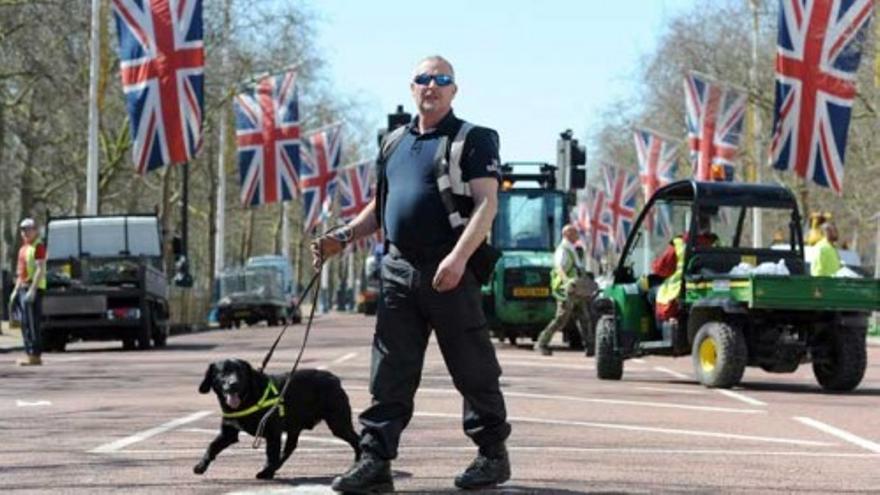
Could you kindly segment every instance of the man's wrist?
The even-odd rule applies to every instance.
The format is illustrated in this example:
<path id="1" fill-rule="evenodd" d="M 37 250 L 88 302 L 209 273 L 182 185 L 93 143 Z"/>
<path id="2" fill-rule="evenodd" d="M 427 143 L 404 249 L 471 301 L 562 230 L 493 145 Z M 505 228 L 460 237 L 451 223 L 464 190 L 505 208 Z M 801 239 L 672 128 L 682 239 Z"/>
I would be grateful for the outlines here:
<path id="1" fill-rule="evenodd" d="M 354 232 L 352 227 L 348 225 L 344 225 L 335 228 L 328 232 L 327 232 L 326 236 L 335 240 L 341 244 L 344 247 L 352 241 L 354 237 Z"/>

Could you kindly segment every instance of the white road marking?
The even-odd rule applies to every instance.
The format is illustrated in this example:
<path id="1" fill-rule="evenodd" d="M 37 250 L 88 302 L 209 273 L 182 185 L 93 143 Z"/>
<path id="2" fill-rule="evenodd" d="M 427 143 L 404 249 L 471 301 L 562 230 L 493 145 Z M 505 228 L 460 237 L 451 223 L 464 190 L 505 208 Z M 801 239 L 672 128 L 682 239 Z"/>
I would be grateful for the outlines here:
<path id="1" fill-rule="evenodd" d="M 324 443 L 338 445 L 348 445 L 347 443 L 341 440 L 334 438 L 319 437 L 308 435 L 301 435 L 298 437 L 298 441 L 305 442 Z M 218 429 L 195 428 L 183 428 L 178 431 L 184 432 L 199 433 L 204 434 L 215 435 L 218 433 Z"/>
<path id="2" fill-rule="evenodd" d="M 627 424 L 580 421 L 552 420 L 548 419 L 524 417 L 508 417 L 508 421 L 526 423 L 566 426 L 577 426 L 582 427 L 654 433 L 727 439 L 760 442 L 786 444 L 804 446 L 833 446 L 833 443 L 788 438 L 759 436 L 723 433 L 719 432 L 698 430 L 690 430 L 656 427 Z M 415 416 L 428 417 L 461 419 L 460 414 L 421 412 L 415 412 Z"/>
<path id="3" fill-rule="evenodd" d="M 844 452 L 815 452 L 799 450 L 783 451 L 708 449 L 665 449 L 643 448 L 586 448 L 563 446 L 515 446 L 507 445 L 508 451 L 517 452 L 586 454 L 593 453 L 601 453 L 631 455 L 657 455 L 661 454 L 678 455 L 716 455 L 724 457 L 731 456 L 760 456 L 834 458 L 859 458 L 880 459 L 879 454 Z M 111 453 L 118 455 L 194 455 L 202 454 L 204 449 L 183 448 L 185 449 L 139 449 L 125 450 Z M 398 450 L 406 452 L 473 452 L 473 446 L 444 447 L 440 446 L 401 446 Z M 298 448 L 296 453 L 322 454 L 351 456 L 351 448 L 328 447 L 330 448 Z M 261 451 L 256 451 L 246 446 L 228 448 L 222 455 L 263 455 Z"/>
<path id="4" fill-rule="evenodd" d="M 139 442 L 189 423 L 196 421 L 214 413 L 214 411 L 206 411 L 197 412 L 165 423 L 156 427 L 117 440 L 100 446 L 93 449 L 87 452 L 102 454 L 118 451 L 128 446 Z"/>
<path id="5" fill-rule="evenodd" d="M 45 400 L 32 401 L 16 400 L 16 406 L 21 407 L 33 407 L 46 406 L 50 406 L 53 404 L 49 401 Z"/>
<path id="6" fill-rule="evenodd" d="M 352 359 L 357 356 L 357 352 L 351 352 L 349 353 L 344 355 L 338 358 L 330 363 L 332 365 L 339 364 L 348 360 Z"/>
<path id="7" fill-rule="evenodd" d="M 327 485 L 305 484 L 292 487 L 280 488 L 268 488 L 228 492 L 227 495 L 310 495 L 337 494 Z"/>
<path id="8" fill-rule="evenodd" d="M 723 389 L 714 389 L 718 393 L 726 396 L 746 403 L 755 406 L 765 406 L 768 405 L 764 402 L 753 398 L 741 393 L 735 391 Z"/>
<path id="9" fill-rule="evenodd" d="M 350 352 L 334 360 L 330 364 L 322 365 L 317 367 L 318 370 L 327 370 L 330 366 L 342 363 L 353 358 L 357 356 L 357 352 Z"/>
<path id="10" fill-rule="evenodd" d="M 880 454 L 880 444 L 863 438 L 849 432 L 808 417 L 796 416 L 792 418 L 801 423 L 827 433 L 840 439 L 856 445 L 876 454 Z"/>
<path id="11" fill-rule="evenodd" d="M 639 358 L 635 358 L 631 360 L 632 362 L 640 364 L 646 364 L 646 361 L 643 359 Z"/>
<path id="12" fill-rule="evenodd" d="M 639 390 L 653 391 L 676 394 L 702 394 L 705 393 L 701 390 L 693 390 L 670 388 L 641 386 L 640 386 L 635 388 Z"/>
<path id="13" fill-rule="evenodd" d="M 655 366 L 653 369 L 660 372 L 665 373 L 679 379 L 690 379 L 691 377 L 682 373 L 660 366 Z"/>
<path id="14" fill-rule="evenodd" d="M 641 407 L 682 409 L 699 411 L 748 414 L 765 414 L 766 410 L 693 405 L 664 402 L 593 398 L 574 396 L 540 394 L 509 391 L 504 392 L 504 396 L 548 400 L 552 400 L 593 403 L 621 405 Z M 446 395 L 458 395 L 457 391 L 453 389 L 440 389 L 425 387 L 420 387 L 417 392 Z M 350 390 L 369 390 L 364 386 L 345 386 Z"/>

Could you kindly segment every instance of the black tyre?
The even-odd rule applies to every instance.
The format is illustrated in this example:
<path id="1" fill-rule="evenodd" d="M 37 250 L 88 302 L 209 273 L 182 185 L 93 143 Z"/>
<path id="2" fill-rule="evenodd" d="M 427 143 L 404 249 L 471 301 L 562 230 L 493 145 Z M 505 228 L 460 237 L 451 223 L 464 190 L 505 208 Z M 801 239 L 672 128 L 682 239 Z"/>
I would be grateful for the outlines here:
<path id="1" fill-rule="evenodd" d="M 54 334 L 44 336 L 43 347 L 48 352 L 64 352 L 67 344 L 68 337 L 66 333 L 52 333 Z"/>
<path id="2" fill-rule="evenodd" d="M 508 343 L 513 346 L 516 347 L 517 343 L 517 335 L 515 334 L 508 334 L 506 338 L 507 338 Z"/>
<path id="3" fill-rule="evenodd" d="M 123 350 L 129 351 L 135 349 L 135 339 L 131 338 L 126 338 L 124 339 L 123 340 Z"/>
<path id="4" fill-rule="evenodd" d="M 276 318 L 272 317 L 267 319 L 267 324 L 269 327 L 273 327 L 278 326 L 278 321 Z"/>
<path id="5" fill-rule="evenodd" d="M 741 381 L 748 359 L 748 352 L 744 337 L 740 329 L 723 322 L 709 321 L 700 328 L 694 339 L 692 347 L 692 361 L 698 381 L 708 387 L 715 388 L 730 388 L 736 385 Z"/>
<path id="6" fill-rule="evenodd" d="M 840 326 L 824 331 L 819 335 L 818 346 L 814 354 L 813 371 L 818 382 L 824 390 L 840 392 L 852 390 L 858 386 L 864 376 L 867 362 L 866 351 L 866 328 Z"/>
<path id="7" fill-rule="evenodd" d="M 616 323 L 613 316 L 605 315 L 600 318 L 596 327 L 595 346 L 595 353 L 597 377 L 604 380 L 621 380 L 623 373 L 623 360 L 618 349 L 616 349 Z"/>
<path id="8" fill-rule="evenodd" d="M 162 348 L 166 346 L 167 342 L 168 332 L 169 334 L 167 322 L 163 323 L 156 322 L 154 325 L 153 334 L 153 342 L 154 346 L 158 348 Z"/>
<path id="9" fill-rule="evenodd" d="M 136 338 L 137 346 L 140 350 L 150 350 L 153 325 L 153 317 L 151 309 L 148 308 L 145 312 L 143 316 L 140 328 L 138 329 Z"/>
<path id="10" fill-rule="evenodd" d="M 578 325 L 573 317 L 564 330 L 566 340 L 570 349 L 575 350 L 580 350 L 584 349 L 584 346 Z"/>

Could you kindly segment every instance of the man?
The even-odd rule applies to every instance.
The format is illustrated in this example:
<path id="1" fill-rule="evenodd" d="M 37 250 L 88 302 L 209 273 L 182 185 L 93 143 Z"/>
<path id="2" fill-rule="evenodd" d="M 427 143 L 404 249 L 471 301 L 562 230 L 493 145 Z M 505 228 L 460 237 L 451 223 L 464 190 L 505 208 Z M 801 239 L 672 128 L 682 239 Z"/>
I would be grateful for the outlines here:
<path id="1" fill-rule="evenodd" d="M 551 320 L 539 336 L 535 344 L 535 350 L 545 356 L 553 355 L 549 345 L 555 332 L 566 327 L 573 316 L 577 318 L 580 328 L 583 344 L 589 349 L 590 343 L 588 337 L 590 317 L 584 312 L 591 296 L 596 290 L 598 286 L 590 279 L 580 279 L 583 275 L 583 268 L 576 250 L 575 243 L 578 238 L 577 229 L 572 225 L 568 224 L 562 228 L 562 238 L 554 254 L 554 268 L 551 273 L 551 290 L 557 304 L 555 317 Z"/>
<path id="2" fill-rule="evenodd" d="M 500 369 L 481 308 L 480 287 L 467 262 L 487 236 L 497 209 L 497 191 L 500 180 L 497 134 L 488 128 L 473 127 L 454 116 L 450 105 L 457 91 L 452 65 L 442 57 L 432 56 L 420 61 L 409 86 L 419 115 L 408 125 L 387 135 L 377 163 L 378 177 L 377 197 L 348 225 L 329 234 L 311 244 L 317 262 L 339 253 L 346 244 L 373 233 L 381 225 L 388 250 L 381 263 L 381 291 L 372 353 L 371 404 L 360 416 L 363 456 L 347 472 L 333 480 L 333 489 L 354 494 L 394 490 L 389 462 L 396 457 L 400 436 L 413 414 L 413 398 L 419 383 L 428 339 L 433 328 L 448 370 L 464 400 L 463 417 L 464 431 L 479 448 L 477 458 L 454 480 L 458 488 L 472 489 L 495 486 L 509 479 L 510 469 L 505 442 L 511 431 L 499 385 Z M 457 204 L 472 204 L 468 211 L 447 212 L 449 189 L 466 193 L 455 197 Z M 444 188 L 436 171 L 444 158 L 450 160 Z M 462 233 L 457 234 L 451 222 L 469 216 Z M 456 142 L 461 130 L 468 131 L 462 147 L 456 152 Z M 453 161 L 461 165 L 453 174 Z"/>
<path id="3" fill-rule="evenodd" d="M 22 332 L 26 353 L 26 357 L 17 361 L 18 365 L 25 366 L 41 365 L 42 339 L 40 328 L 40 307 L 42 295 L 46 287 L 46 248 L 39 236 L 36 222 L 30 218 L 25 218 L 20 224 L 22 243 L 18 253 L 17 276 L 16 283 L 12 293 L 12 301 L 17 298 L 22 317 Z"/>
<path id="4" fill-rule="evenodd" d="M 657 292 L 654 308 L 655 312 L 655 319 L 658 327 L 662 326 L 662 322 L 669 320 L 677 315 L 679 306 L 678 301 L 684 269 L 684 254 L 689 235 L 685 233 L 672 239 L 666 249 L 652 264 L 652 273 L 665 279 Z M 715 245 L 718 241 L 718 237 L 711 231 L 711 215 L 706 212 L 701 212 L 698 217 L 698 236 L 695 243 L 697 247 L 706 247 Z"/>
<path id="5" fill-rule="evenodd" d="M 816 255 L 814 260 L 811 265 L 810 270 L 812 276 L 834 276 L 842 267 L 839 254 L 834 244 L 838 239 L 838 232 L 835 225 L 829 221 L 824 223 L 820 226 L 823 236 L 815 245 Z"/>

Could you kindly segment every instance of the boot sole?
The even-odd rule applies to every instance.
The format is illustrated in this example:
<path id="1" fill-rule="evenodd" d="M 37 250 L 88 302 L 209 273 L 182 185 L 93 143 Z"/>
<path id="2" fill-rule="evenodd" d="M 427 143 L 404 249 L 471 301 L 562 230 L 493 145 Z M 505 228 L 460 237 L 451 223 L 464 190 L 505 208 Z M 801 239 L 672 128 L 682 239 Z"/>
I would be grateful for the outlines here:
<path id="1" fill-rule="evenodd" d="M 366 495 L 380 493 L 387 493 L 395 491 L 393 482 L 386 483 L 375 484 L 365 488 L 333 487 L 334 491 L 348 495 Z"/>
<path id="2" fill-rule="evenodd" d="M 460 484 L 458 480 L 455 480 L 455 486 L 460 489 L 465 490 L 477 490 L 482 489 L 493 488 L 508 481 L 511 477 L 509 473 L 500 479 L 485 483 L 479 484 L 466 485 Z"/>

